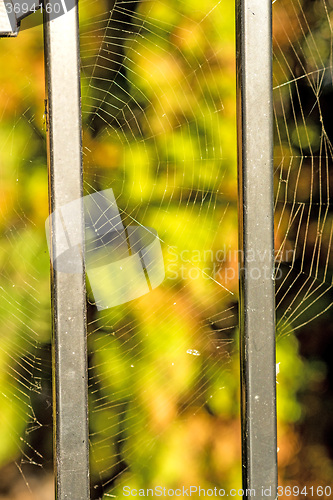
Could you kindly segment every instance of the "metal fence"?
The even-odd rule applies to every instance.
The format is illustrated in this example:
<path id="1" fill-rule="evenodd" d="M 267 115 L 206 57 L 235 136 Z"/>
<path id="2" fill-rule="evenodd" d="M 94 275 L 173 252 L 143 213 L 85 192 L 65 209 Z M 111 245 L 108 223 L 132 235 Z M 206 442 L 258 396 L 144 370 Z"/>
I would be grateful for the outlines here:
<path id="1" fill-rule="evenodd" d="M 273 223 L 273 169 L 272 80 L 272 6 L 270 0 L 237 0 L 236 10 L 237 26 L 237 88 L 239 184 L 240 313 L 240 354 L 243 464 L 243 490 L 271 491 L 265 498 L 276 498 L 277 478 L 275 331 Z M 52 266 L 53 355 L 54 413 L 56 492 L 57 500 L 74 499 L 87 500 L 89 496 L 89 473 L 87 365 L 84 252 L 81 252 L 81 273 L 62 273 Z M 55 16 L 44 9 L 44 26 L 47 108 L 50 214 L 60 206 L 82 198 L 82 165 L 78 7 L 73 3 L 63 15 Z M 20 19 L 39 6 L 39 2 L 29 2 L 29 12 L 13 12 L 10 17 L 4 1 L 0 1 L 0 35 L 5 36 L 16 35 Z M 84 220 L 82 207 L 76 213 L 74 222 L 76 242 L 84 249 Z M 56 221 L 52 224 L 51 247 L 55 254 L 62 241 Z M 265 259 L 261 257 L 265 248 Z"/>
<path id="2" fill-rule="evenodd" d="M 273 120 L 272 97 L 272 7 L 270 0 L 237 1 L 237 85 L 239 205 L 240 280 L 240 328 L 242 432 L 243 460 L 243 489 L 254 489 L 257 493 L 263 488 L 272 493 L 267 498 L 276 498 L 277 484 L 276 392 L 275 341 L 274 258 L 273 237 L 274 233 L 273 208 Z M 259 258 L 262 248 L 266 250 L 265 259 Z M 257 47 L 260 47 L 261 54 L 259 58 Z"/>

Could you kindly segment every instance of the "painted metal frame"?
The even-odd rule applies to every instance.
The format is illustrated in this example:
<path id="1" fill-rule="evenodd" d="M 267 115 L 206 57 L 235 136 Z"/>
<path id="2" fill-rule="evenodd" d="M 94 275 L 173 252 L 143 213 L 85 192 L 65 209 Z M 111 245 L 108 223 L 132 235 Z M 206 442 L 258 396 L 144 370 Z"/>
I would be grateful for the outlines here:
<path id="1" fill-rule="evenodd" d="M 65 13 L 58 16 L 44 8 L 44 51 L 46 80 L 47 106 L 49 188 L 50 219 L 51 285 L 53 324 L 53 363 L 54 459 L 57 500 L 90 500 L 88 421 L 88 384 L 86 299 L 84 239 L 83 184 L 82 157 L 79 26 L 77 1 L 73 0 L 69 4 L 70 9 L 62 2 Z M 71 233 L 67 235 L 69 242 L 72 238 L 81 250 L 72 272 L 61 272 L 55 264 L 55 256 L 61 254 L 64 240 L 64 233 L 60 217 L 51 217 L 54 212 L 59 213 L 59 209 L 75 200 L 79 210 L 73 210 L 71 222 Z M 6 9 L 5 0 L 0 0 L 0 37 L 10 37 L 17 36 L 22 18 L 29 14 L 27 7 L 32 13 L 40 7 L 40 0 L 29 0 L 25 4 L 25 11 L 15 14 L 13 9 Z"/>
<path id="2" fill-rule="evenodd" d="M 244 498 L 248 497 L 246 490 L 255 490 L 257 498 L 275 499 L 277 494 L 277 463 L 275 317 L 273 191 L 273 130 L 272 81 L 272 0 L 236 0 L 237 103 L 238 137 L 239 232 L 240 262 L 240 313 L 241 404 L 243 479 Z"/>
<path id="3" fill-rule="evenodd" d="M 61 272 L 51 265 L 53 328 L 53 367 L 54 423 L 55 433 L 54 450 L 56 481 L 56 500 L 89 500 L 89 477 L 88 406 L 87 370 L 86 291 L 85 279 L 83 189 L 81 123 L 79 35 L 78 6 L 52 21 L 44 9 L 44 28 L 47 105 L 50 213 L 75 200 L 81 200 L 81 210 L 73 212 L 73 231 L 77 233 L 69 235 L 81 246 L 80 272 L 72 273 Z M 57 255 L 62 252 L 59 248 L 64 239 L 60 237 L 61 227 L 58 218 L 54 217 L 51 226 L 51 250 Z"/>
<path id="4" fill-rule="evenodd" d="M 257 497 L 274 500 L 277 494 L 276 382 L 274 277 L 273 164 L 272 59 L 272 0 L 236 0 L 238 148 L 239 180 L 240 303 L 240 336 L 243 480 L 244 498 L 251 497 L 254 489 Z M 83 205 L 74 222 L 75 242 L 79 239 L 81 248 L 80 273 L 64 273 L 52 266 L 53 354 L 56 500 L 89 500 L 89 469 L 86 305 L 84 247 L 84 218 Z M 44 9 L 45 58 L 47 99 L 48 151 L 50 202 L 50 214 L 74 200 L 82 200 L 83 192 L 81 128 L 79 30 L 77 6 L 52 21 Z M 0 36 L 16 36 L 19 20 L 7 18 L 6 10 L 0 10 Z M 60 243 L 56 217 L 51 225 L 51 249 L 57 256 Z"/>

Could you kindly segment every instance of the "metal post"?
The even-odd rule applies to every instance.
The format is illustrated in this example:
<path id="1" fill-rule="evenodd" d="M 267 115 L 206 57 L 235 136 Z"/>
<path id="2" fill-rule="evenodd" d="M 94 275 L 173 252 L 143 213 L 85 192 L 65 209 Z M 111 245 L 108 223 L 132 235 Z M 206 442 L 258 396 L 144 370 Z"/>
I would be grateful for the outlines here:
<path id="1" fill-rule="evenodd" d="M 277 490 L 276 388 L 275 333 L 274 272 L 273 217 L 273 163 L 272 62 L 272 0 L 237 0 L 236 14 L 237 62 L 238 154 L 240 270 L 240 330 L 242 427 L 243 489 L 254 489 L 257 498 L 276 499 Z"/>
<path id="2" fill-rule="evenodd" d="M 67 273 L 59 271 L 54 265 L 51 271 L 54 342 L 53 349 L 53 376 L 55 441 L 54 445 L 57 500 L 89 500 L 89 479 L 87 389 L 86 303 L 84 251 L 81 251 L 80 273 Z M 76 6 L 60 17 L 50 20 L 50 15 L 44 10 L 45 61 L 46 73 L 48 126 L 50 210 L 51 213 L 74 200 L 82 199 L 82 163 L 80 85 L 78 10 Z M 79 248 L 84 249 L 84 227 L 83 202 L 80 210 L 73 213 L 72 229 L 77 232 L 74 237 L 75 241 L 80 241 Z M 51 234 L 53 253 L 57 255 L 61 253 L 60 245 L 63 240 L 60 236 L 60 228 L 55 217 Z"/>

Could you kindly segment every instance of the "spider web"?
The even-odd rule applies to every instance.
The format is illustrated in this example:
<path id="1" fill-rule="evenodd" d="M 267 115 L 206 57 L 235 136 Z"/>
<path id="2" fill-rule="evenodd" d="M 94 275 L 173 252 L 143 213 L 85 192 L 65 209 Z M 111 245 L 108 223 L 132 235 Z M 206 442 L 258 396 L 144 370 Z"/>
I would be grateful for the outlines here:
<path id="1" fill-rule="evenodd" d="M 177 421 L 210 407 L 209 399 L 217 396 L 204 367 L 210 363 L 209 376 L 218 380 L 219 392 L 224 384 L 225 359 L 236 325 L 236 303 L 237 283 L 231 278 L 236 259 L 235 235 L 231 227 L 236 219 L 235 209 L 236 161 L 234 150 L 235 117 L 229 109 L 234 96 L 224 81 L 233 81 L 233 60 L 228 59 L 226 48 L 234 37 L 223 24 L 230 2 L 206 3 L 204 8 L 194 2 L 115 2 L 106 16 L 104 11 L 82 28 L 83 73 L 85 84 L 83 107 L 86 153 L 86 186 L 88 191 L 106 186 L 114 189 L 125 220 L 145 224 L 157 229 L 166 257 L 166 280 L 162 286 L 135 305 L 126 305 L 121 313 L 112 310 L 99 319 L 95 315 L 90 324 L 90 341 L 110 350 L 107 358 L 93 346 L 91 388 L 98 394 L 92 406 L 92 423 L 95 413 L 116 407 L 118 418 L 127 422 L 118 431 L 119 421 L 105 434 L 96 427 L 92 435 L 92 450 L 105 444 L 111 431 L 118 446 L 115 464 L 99 471 L 101 488 L 118 495 L 122 484 L 156 484 L 156 477 L 149 472 L 160 451 L 154 442 L 167 441 L 172 425 L 165 424 L 162 434 L 152 432 L 154 403 L 150 398 L 146 408 L 141 407 L 141 392 L 146 392 L 146 373 L 150 384 L 161 369 L 169 385 L 159 384 L 151 399 L 165 392 L 164 409 L 178 407 L 171 414 Z M 274 2 L 274 69 L 276 261 L 277 332 L 282 335 L 296 331 L 331 308 L 331 270 L 332 218 L 329 211 L 330 185 L 329 170 L 332 151 L 323 111 L 323 94 L 330 94 L 332 81 L 332 31 L 326 2 L 317 2 L 315 11 L 305 2 Z M 200 353 L 201 357 L 188 358 L 199 367 L 184 402 L 180 384 L 173 384 L 173 375 L 186 364 L 186 354 Z M 108 378 L 106 365 L 115 350 L 127 359 L 121 372 L 127 381 L 117 386 L 116 378 L 123 378 L 116 370 Z M 167 260 L 171 252 L 177 264 L 186 268 L 185 275 L 178 270 L 176 283 L 172 280 L 173 270 Z M 180 464 L 170 485 L 186 483 L 187 474 Z M 224 257 L 216 272 L 206 272 L 204 256 L 210 255 L 211 270 L 215 270 L 220 248 Z M 169 347 L 158 340 L 169 322 Z M 94 158 L 95 148 L 97 155 L 101 143 L 106 144 L 103 159 Z M 140 413 L 146 425 L 137 427 L 135 420 Z M 189 311 L 194 322 L 193 329 L 185 321 Z M 135 474 L 131 466 L 138 461 L 141 465 Z M 168 452 L 174 457 L 178 454 L 176 445 Z M 326 52 L 320 45 L 325 32 Z M 177 351 L 185 356 L 175 361 Z M 107 330 L 114 336 L 105 340 Z M 137 376 L 140 383 L 132 386 Z"/>
<path id="2" fill-rule="evenodd" d="M 278 256 L 289 249 L 291 254 L 289 266 L 277 288 L 278 329 L 283 333 L 300 328 L 312 319 L 324 313 L 331 307 L 332 269 L 332 214 L 330 206 L 330 193 L 332 156 L 331 127 L 327 108 L 331 99 L 332 85 L 332 27 L 327 4 L 323 2 L 314 2 L 310 11 L 310 3 L 292 2 L 288 4 L 281 2 L 275 5 L 275 25 L 277 34 L 274 39 L 274 79 L 276 135 L 275 163 L 277 187 L 275 208 L 276 214 L 276 230 L 279 248 Z M 314 26 L 312 30 L 305 12 L 308 6 L 311 20 Z M 291 288 L 294 292 L 292 302 L 288 293 Z M 325 50 L 321 50 L 324 42 Z"/>
<path id="3" fill-rule="evenodd" d="M 156 230 L 163 254 L 164 283 L 133 301 L 102 310 L 96 307 L 93 283 L 88 284 L 89 397 L 92 498 L 121 496 L 124 484 L 134 488 L 162 486 L 173 488 L 195 484 L 228 488 L 241 486 L 240 476 L 231 466 L 241 459 L 238 447 L 227 440 L 239 441 L 238 402 L 237 307 L 237 209 L 234 2 L 185 0 L 93 1 L 80 0 L 81 34 L 84 185 L 86 195 L 112 188 L 124 227 L 137 226 Z M 41 29 L 35 28 L 21 32 L 17 40 L 1 40 L 6 58 L 0 89 L 1 142 L 0 151 L 3 191 L 1 227 L 1 289 L 0 320 L 2 325 L 1 420 L 2 464 L 15 463 L 22 477 L 26 494 L 36 499 L 41 490 L 34 479 L 41 476 L 50 491 L 51 449 L 51 394 L 49 261 L 43 228 L 47 214 L 47 192 L 43 90 Z M 282 336 L 299 330 L 320 316 L 327 317 L 332 303 L 332 212 L 330 206 L 331 167 L 332 31 L 329 1 L 274 1 L 274 93 L 275 147 L 274 151 L 277 333 Z M 14 85 L 9 78 L 21 70 Z M 22 58 L 23 50 L 31 57 Z"/>
<path id="4" fill-rule="evenodd" d="M 112 188 L 125 226 L 136 224 L 156 229 L 163 250 L 165 273 L 164 283 L 140 299 L 98 314 L 91 303 L 88 341 L 91 354 L 90 366 L 92 478 L 97 495 L 120 495 L 122 486 L 130 483 L 134 487 L 157 484 L 158 476 L 164 485 L 191 484 L 191 465 L 183 466 L 174 457 L 186 446 L 187 432 L 173 445 L 169 446 L 186 422 L 197 422 L 221 403 L 220 393 L 225 383 L 224 366 L 229 356 L 229 343 L 236 325 L 235 293 L 237 288 L 236 274 L 228 284 L 220 279 L 219 272 L 223 267 L 218 251 L 236 243 L 237 233 L 233 234 L 233 241 L 226 237 L 224 228 L 236 222 L 235 110 L 230 108 L 228 121 L 224 123 L 223 87 L 234 95 L 234 61 L 223 58 L 223 19 L 212 23 L 215 4 L 203 8 L 186 2 L 114 2 L 109 12 L 102 11 L 86 24 L 82 23 L 81 46 L 82 59 L 85 186 L 88 194 L 97 189 Z M 233 45 L 233 33 L 229 26 L 226 42 Z M 204 34 L 208 26 L 212 30 L 210 39 Z M 167 480 L 167 466 L 175 477 Z M 152 465 L 157 461 L 161 463 L 159 472 Z M 184 461 L 193 461 L 190 455 Z"/>

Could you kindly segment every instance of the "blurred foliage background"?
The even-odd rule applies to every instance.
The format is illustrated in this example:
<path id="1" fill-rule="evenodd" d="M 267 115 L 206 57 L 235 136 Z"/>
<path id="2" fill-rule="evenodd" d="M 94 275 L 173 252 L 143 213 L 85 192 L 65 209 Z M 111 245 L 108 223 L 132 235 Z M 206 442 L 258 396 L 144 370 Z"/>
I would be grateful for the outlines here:
<path id="1" fill-rule="evenodd" d="M 89 395 L 92 499 L 122 496 L 122 487 L 187 486 L 241 488 L 237 303 L 237 200 L 234 2 L 227 0 L 94 1 L 80 0 L 84 176 L 86 194 L 112 187 L 125 225 L 138 223 L 157 230 L 163 248 L 166 278 L 160 287 L 132 302 L 98 313 L 91 289 L 88 294 Z M 332 383 L 331 240 L 332 214 L 330 207 L 332 115 L 332 0 L 274 1 L 274 76 L 276 223 L 277 270 L 283 275 L 277 282 L 278 439 L 280 484 L 305 486 L 332 485 L 333 469 Z M 42 27 L 36 19 L 24 21 L 18 38 L 0 40 L 0 174 L 1 178 L 0 313 L 0 499 L 53 499 L 52 470 L 51 313 L 50 308 L 49 262 L 44 225 L 48 215 L 44 75 Z M 292 250 L 292 258 L 285 257 L 287 250 Z"/>

